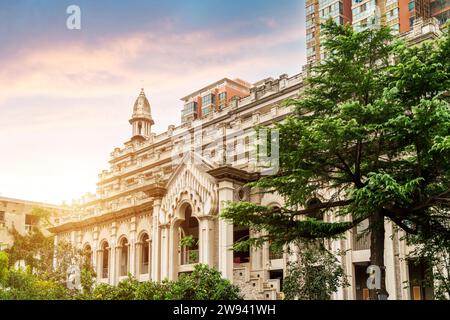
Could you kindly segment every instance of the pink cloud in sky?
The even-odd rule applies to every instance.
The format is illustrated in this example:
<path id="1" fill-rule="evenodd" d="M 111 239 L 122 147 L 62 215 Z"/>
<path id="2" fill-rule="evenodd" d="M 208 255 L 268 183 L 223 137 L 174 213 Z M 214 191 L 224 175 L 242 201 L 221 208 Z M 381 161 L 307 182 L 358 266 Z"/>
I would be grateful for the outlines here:
<path id="1" fill-rule="evenodd" d="M 207 84 L 223 77 L 238 77 L 250 81 L 286 73 L 298 72 L 305 61 L 303 46 L 304 29 L 298 28 L 279 28 L 276 21 L 268 19 L 261 22 L 272 28 L 273 32 L 262 35 L 217 38 L 217 30 L 174 33 L 141 32 L 91 43 L 81 41 L 50 44 L 42 47 L 31 47 L 3 60 L 0 70 L 0 150 L 5 153 L 0 159 L 0 195 L 41 201 L 56 202 L 72 199 L 87 191 L 94 191 L 98 172 L 107 167 L 109 152 L 129 138 L 130 130 L 127 121 L 131 113 L 133 103 L 141 86 L 145 87 L 156 123 L 154 131 L 163 132 L 168 125 L 179 123 L 181 104 L 179 98 Z M 172 21 L 168 20 L 165 28 L 170 28 Z"/>

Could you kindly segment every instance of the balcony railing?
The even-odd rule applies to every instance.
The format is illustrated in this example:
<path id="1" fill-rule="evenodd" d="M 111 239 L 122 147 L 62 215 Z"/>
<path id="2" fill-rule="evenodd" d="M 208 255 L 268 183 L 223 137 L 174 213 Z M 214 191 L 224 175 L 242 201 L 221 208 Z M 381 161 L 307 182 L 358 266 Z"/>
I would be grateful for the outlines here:
<path id="1" fill-rule="evenodd" d="M 108 268 L 103 268 L 102 273 L 102 278 L 108 278 Z"/>
<path id="2" fill-rule="evenodd" d="M 181 256 L 180 263 L 183 265 L 199 263 L 199 250 L 197 249 L 187 249 L 181 251 Z"/>
<path id="3" fill-rule="evenodd" d="M 283 257 L 283 252 L 278 250 L 273 250 L 269 249 L 269 259 L 273 260 L 276 259 L 282 259 Z"/>
<path id="4" fill-rule="evenodd" d="M 141 265 L 140 274 L 148 274 L 149 272 L 149 263 L 147 262 L 143 262 Z"/>

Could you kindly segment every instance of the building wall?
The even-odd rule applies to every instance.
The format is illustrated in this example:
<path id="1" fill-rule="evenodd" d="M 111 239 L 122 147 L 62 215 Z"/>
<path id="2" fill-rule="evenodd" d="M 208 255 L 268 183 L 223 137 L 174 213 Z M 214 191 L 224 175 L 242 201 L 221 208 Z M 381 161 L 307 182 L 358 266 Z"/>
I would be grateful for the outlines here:
<path id="1" fill-rule="evenodd" d="M 51 222 L 55 222 L 55 219 L 67 213 L 67 209 L 59 206 L 10 198 L 0 197 L 0 250 L 9 247 L 13 244 L 13 239 L 10 232 L 13 228 L 22 234 L 26 234 L 33 225 L 37 225 L 37 220 L 32 215 L 33 208 L 41 208 L 49 210 L 52 213 Z M 49 234 L 45 229 L 41 229 L 44 233 Z M 29 216 L 29 221 L 27 221 L 27 216 Z"/>

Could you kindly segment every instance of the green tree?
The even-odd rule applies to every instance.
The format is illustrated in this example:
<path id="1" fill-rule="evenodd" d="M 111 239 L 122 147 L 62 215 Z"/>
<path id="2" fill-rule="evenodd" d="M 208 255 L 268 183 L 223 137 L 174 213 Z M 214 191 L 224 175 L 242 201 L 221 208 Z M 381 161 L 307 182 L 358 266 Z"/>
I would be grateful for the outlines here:
<path id="1" fill-rule="evenodd" d="M 410 234 L 421 234 L 423 241 L 437 234 L 449 239 L 448 220 L 448 214 L 442 210 L 450 205 L 450 113 L 448 96 L 450 55 L 448 31 L 440 40 L 411 47 L 392 36 L 388 28 L 356 32 L 349 26 L 339 26 L 329 20 L 321 29 L 325 38 L 323 46 L 330 57 L 312 69 L 308 88 L 300 98 L 286 103 L 295 107 L 295 114 L 277 126 L 280 132 L 280 169 L 277 175 L 263 178 L 251 185 L 267 192 L 279 192 L 286 200 L 286 208 L 270 208 L 249 203 L 232 203 L 222 212 L 222 216 L 238 225 L 247 226 L 256 230 L 267 230 L 269 235 L 249 241 L 256 246 L 266 240 L 283 245 L 302 239 L 330 238 L 338 236 L 368 218 L 371 234 L 370 263 L 382 267 L 381 291 L 370 290 L 370 299 L 376 299 L 378 294 L 386 294 L 384 263 L 384 222 L 386 217 L 401 229 Z M 317 218 L 317 213 L 334 215 L 336 222 L 327 222 Z M 311 205 L 307 205 L 312 198 L 321 200 Z M 340 219 L 343 215 L 351 217 L 351 221 Z"/>
<path id="2" fill-rule="evenodd" d="M 434 295 L 436 299 L 447 300 L 450 298 L 450 240 L 447 238 L 439 234 L 431 237 L 423 238 L 421 234 L 408 237 L 408 242 L 414 246 L 414 250 L 408 255 L 411 261 L 425 261 L 431 268 L 426 269 L 425 280 L 425 284 L 429 287 L 434 288 Z"/>
<path id="3" fill-rule="evenodd" d="M 36 272 L 41 273 L 48 273 L 52 271 L 53 251 L 53 239 L 44 235 L 38 228 L 34 228 L 28 233 L 23 235 L 14 228 L 10 232 L 13 238 L 13 245 L 5 251 L 8 252 L 10 259 L 10 264 L 14 265 L 18 261 L 24 261 L 26 265 Z"/>
<path id="4" fill-rule="evenodd" d="M 192 273 L 181 275 L 177 281 L 172 284 L 171 289 L 171 299 L 182 300 L 236 300 L 242 298 L 239 292 L 239 288 L 231 283 L 228 279 L 222 278 L 221 273 L 207 265 L 201 264 L 196 264 Z"/>
<path id="5" fill-rule="evenodd" d="M 337 291 L 339 287 L 344 287 L 349 285 L 344 270 L 334 254 L 325 249 L 323 246 L 318 246 L 316 242 L 315 244 L 300 244 L 299 259 L 293 262 L 289 262 L 287 268 L 287 275 L 283 282 L 283 290 L 286 299 L 313 300 L 329 300 L 332 294 Z"/>
<path id="6" fill-rule="evenodd" d="M 0 251 L 0 286 L 4 284 L 7 279 L 9 266 L 9 258 L 7 253 L 5 252 Z"/>

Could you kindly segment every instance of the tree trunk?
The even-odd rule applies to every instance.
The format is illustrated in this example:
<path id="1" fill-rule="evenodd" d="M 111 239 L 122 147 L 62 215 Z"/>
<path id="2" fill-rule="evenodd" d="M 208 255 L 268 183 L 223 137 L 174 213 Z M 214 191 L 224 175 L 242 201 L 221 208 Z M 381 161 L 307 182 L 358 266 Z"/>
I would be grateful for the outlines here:
<path id="1" fill-rule="evenodd" d="M 379 300 L 383 294 L 387 300 L 388 293 L 386 289 L 385 277 L 384 254 L 384 241 L 385 235 L 384 220 L 384 216 L 380 210 L 372 214 L 369 218 L 369 222 L 371 233 L 370 254 L 370 264 L 380 267 L 381 274 L 380 289 L 369 290 L 369 294 L 370 300 Z"/>

